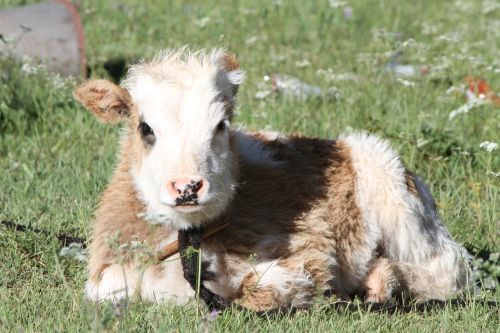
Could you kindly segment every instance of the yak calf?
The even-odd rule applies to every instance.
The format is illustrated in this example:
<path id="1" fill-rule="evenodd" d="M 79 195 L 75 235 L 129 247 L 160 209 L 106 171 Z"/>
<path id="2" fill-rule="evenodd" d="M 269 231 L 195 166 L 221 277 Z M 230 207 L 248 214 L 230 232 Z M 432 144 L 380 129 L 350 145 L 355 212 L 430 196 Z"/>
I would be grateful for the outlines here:
<path id="1" fill-rule="evenodd" d="M 134 256 L 131 249 L 137 242 L 156 251 L 176 239 L 178 231 L 193 228 L 206 228 L 228 222 L 229 226 L 202 241 L 201 248 L 206 270 L 213 277 L 203 285 L 228 302 L 258 311 L 292 307 L 308 307 L 317 294 L 332 292 L 344 298 L 359 293 L 367 301 L 386 302 L 396 293 L 406 293 L 419 300 L 444 299 L 462 290 L 467 283 L 468 271 L 462 248 L 452 238 L 442 223 L 429 190 L 420 178 L 404 167 L 398 155 L 387 142 L 373 135 L 356 133 L 329 140 L 264 132 L 251 133 L 230 127 L 237 91 L 245 76 L 234 56 L 222 50 L 191 52 L 187 49 L 162 53 L 151 61 L 132 65 L 120 87 L 106 80 L 89 80 L 76 89 L 75 97 L 100 120 L 106 123 L 125 123 L 118 164 L 96 212 L 90 249 L 89 274 L 85 292 L 91 300 L 118 299 L 135 295 L 152 301 L 171 300 L 181 303 L 193 296 L 193 288 L 184 280 L 180 259 L 148 264 Z M 123 246 L 112 246 L 113 241 Z"/>

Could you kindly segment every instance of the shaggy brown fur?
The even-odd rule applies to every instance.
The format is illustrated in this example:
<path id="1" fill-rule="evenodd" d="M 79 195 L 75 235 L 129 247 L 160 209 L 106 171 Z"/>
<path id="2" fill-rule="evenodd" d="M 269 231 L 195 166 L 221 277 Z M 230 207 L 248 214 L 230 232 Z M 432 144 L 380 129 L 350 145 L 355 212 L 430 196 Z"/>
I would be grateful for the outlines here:
<path id="1" fill-rule="evenodd" d="M 228 129 L 213 142 L 224 140 L 224 148 L 230 157 L 222 169 L 236 191 L 218 215 L 202 221 L 201 227 L 207 229 L 227 222 L 229 226 L 201 242 L 202 259 L 206 264 L 206 275 L 213 277 L 205 282 L 203 290 L 212 292 L 225 301 L 258 311 L 292 307 L 301 308 L 309 306 L 316 295 L 332 292 L 346 297 L 364 293 L 367 301 L 388 301 L 394 291 L 405 291 L 420 299 L 443 298 L 463 288 L 467 275 L 460 248 L 451 238 L 441 223 L 429 191 L 420 179 L 410 171 L 405 171 L 398 157 L 388 144 L 373 136 L 353 135 L 333 141 L 299 136 L 277 137 L 269 133 L 247 133 Z M 96 213 L 90 252 L 87 296 L 100 301 L 129 283 L 126 295 L 140 292 L 145 299 L 164 299 L 165 294 L 171 293 L 184 298 L 193 294 L 183 277 L 179 264 L 146 262 L 127 247 L 117 245 L 144 241 L 152 252 L 160 250 L 166 241 L 175 240 L 176 232 L 168 222 L 163 226 L 152 226 L 141 217 L 148 209 L 139 192 L 138 179 L 150 190 L 164 185 L 151 182 L 149 172 L 133 179 L 133 168 L 139 170 L 146 156 L 170 157 L 169 152 L 151 149 L 155 142 L 145 144 L 138 130 L 141 117 L 128 92 L 106 81 L 98 80 L 85 83 L 76 90 L 75 96 L 102 121 L 113 122 L 128 118 L 128 129 L 123 138 L 119 164 Z M 240 67 L 234 56 L 226 54 L 217 61 L 217 75 L 223 75 Z M 235 100 L 229 88 L 216 97 L 225 105 L 226 116 L 232 114 Z M 158 63 L 138 65 L 133 72 L 137 77 L 141 70 L 154 71 Z M 187 217 L 183 217 L 179 228 L 189 228 L 192 222 Z M 182 235 L 183 254 L 189 242 Z M 227 184 L 215 194 L 229 191 Z M 168 159 L 155 172 L 171 163 Z M 194 271 L 194 263 L 183 259 Z M 119 275 L 122 265 L 126 281 Z M 169 58 L 159 64 L 171 64 Z M 234 94 L 239 84 L 234 84 Z M 141 283 L 141 275 L 147 279 Z"/>
<path id="2" fill-rule="evenodd" d="M 227 258 L 219 257 L 219 261 L 225 269 L 219 271 L 220 276 L 230 276 L 239 270 L 238 266 L 247 267 L 249 255 L 256 254 L 256 262 L 280 259 L 282 266 L 295 270 L 300 267 L 313 278 L 315 287 L 324 290 L 334 287 L 335 279 L 331 272 L 336 269 L 329 265 L 331 253 L 337 253 L 338 265 L 344 267 L 343 274 L 350 275 L 348 256 L 360 245 L 363 234 L 359 210 L 356 205 L 353 190 L 355 174 L 350 163 L 349 150 L 342 142 L 334 142 L 297 136 L 288 138 L 286 145 L 273 140 L 264 143 L 273 150 L 275 162 L 283 165 L 279 168 L 241 168 L 240 188 L 232 209 L 220 219 L 231 220 L 231 225 L 227 228 L 204 242 L 203 248 L 210 252 L 221 253 L 228 251 Z M 262 301 L 271 294 L 268 287 L 261 288 L 251 284 L 259 279 L 255 272 L 249 272 L 240 288 L 228 293 L 226 286 L 218 286 L 226 289 L 227 297 L 236 299 L 238 304 L 258 310 L 264 310 L 264 303 L 255 308 L 255 299 L 270 305 L 278 300 Z M 305 173 L 310 177 L 299 177 Z M 231 265 L 226 264 L 227 260 L 231 261 Z M 323 156 L 316 160 L 314 156 Z M 230 254 L 233 250 L 237 255 Z"/>
<path id="3" fill-rule="evenodd" d="M 238 69 L 240 66 L 239 62 L 235 56 L 235 55 L 230 53 L 226 53 L 224 57 L 225 65 L 224 64 L 224 69 L 228 72 Z"/>
<path id="4" fill-rule="evenodd" d="M 415 179 L 415 175 L 412 171 L 406 170 L 405 171 L 405 179 L 407 188 L 410 193 L 417 197 L 421 196 L 420 195 L 416 186 Z"/>
<path id="5" fill-rule="evenodd" d="M 133 104 L 127 91 L 122 88 L 117 86 L 106 80 L 95 80 L 84 83 L 75 90 L 74 95 L 76 99 L 91 111 L 92 111 L 99 120 L 105 123 L 116 123 L 130 115 L 130 109 Z"/>
<path id="6" fill-rule="evenodd" d="M 131 241 L 146 242 L 153 244 L 158 243 L 169 235 L 172 231 L 164 227 L 153 226 L 138 217 L 139 214 L 144 212 L 144 206 L 138 199 L 135 191 L 132 185 L 126 161 L 121 161 L 107 189 L 103 195 L 96 213 L 96 218 L 93 225 L 93 229 L 91 241 L 89 248 L 90 255 L 89 262 L 89 277 L 93 282 L 98 282 L 104 269 L 113 264 L 118 263 L 131 263 L 136 258 L 130 257 L 130 252 L 124 251 L 119 251 L 118 246 L 121 244 L 130 244 Z"/>

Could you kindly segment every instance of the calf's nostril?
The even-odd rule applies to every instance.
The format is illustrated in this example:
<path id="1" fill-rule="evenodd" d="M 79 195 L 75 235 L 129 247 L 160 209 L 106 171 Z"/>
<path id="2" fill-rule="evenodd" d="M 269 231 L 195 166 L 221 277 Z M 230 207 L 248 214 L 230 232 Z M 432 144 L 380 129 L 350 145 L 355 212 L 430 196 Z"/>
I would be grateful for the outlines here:
<path id="1" fill-rule="evenodd" d="M 183 193 L 182 192 L 181 189 L 180 189 L 176 186 L 176 182 L 174 180 L 172 183 L 171 181 L 171 186 L 174 190 L 175 191 L 179 194 Z"/>
<path id="2" fill-rule="evenodd" d="M 203 181 L 199 180 L 201 181 L 195 182 L 193 180 L 194 184 L 192 186 L 192 190 L 195 194 L 196 193 L 203 187 Z"/>

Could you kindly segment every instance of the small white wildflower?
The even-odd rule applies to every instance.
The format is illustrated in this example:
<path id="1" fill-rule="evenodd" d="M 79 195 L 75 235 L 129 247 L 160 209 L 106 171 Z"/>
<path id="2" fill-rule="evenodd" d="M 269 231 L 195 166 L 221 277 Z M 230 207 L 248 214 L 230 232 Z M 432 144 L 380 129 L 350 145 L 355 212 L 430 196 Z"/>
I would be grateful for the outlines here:
<path id="1" fill-rule="evenodd" d="M 43 64 L 35 64 L 27 57 L 24 59 L 26 60 L 23 64 L 20 71 L 27 75 L 34 75 L 39 73 L 43 73 L 47 72 L 47 67 Z"/>
<path id="2" fill-rule="evenodd" d="M 494 73 L 495 74 L 499 74 L 500 72 L 500 67 L 496 67 L 492 65 L 493 66 L 489 66 L 485 69 L 488 71 L 490 71 Z"/>
<path id="3" fill-rule="evenodd" d="M 465 85 L 461 85 L 458 87 L 453 86 L 447 89 L 445 93 L 446 95 L 457 94 L 461 94 L 465 93 L 466 89 Z"/>
<path id="4" fill-rule="evenodd" d="M 348 3 L 347 1 L 337 0 L 329 0 L 329 3 L 330 7 L 334 9 L 343 7 L 348 5 Z"/>
<path id="5" fill-rule="evenodd" d="M 455 32 L 450 33 L 441 35 L 437 37 L 438 42 L 439 41 L 442 41 L 450 43 L 456 43 L 460 41 L 461 35 L 460 33 L 455 31 Z"/>
<path id="6" fill-rule="evenodd" d="M 383 28 L 375 28 L 371 30 L 373 38 L 374 41 L 385 40 L 400 40 L 402 36 L 402 32 L 392 32 L 388 31 Z M 388 52 L 392 54 L 392 51 Z"/>
<path id="7" fill-rule="evenodd" d="M 210 17 L 204 17 L 200 19 L 195 21 L 195 23 L 198 27 L 203 28 L 210 22 Z"/>
<path id="8" fill-rule="evenodd" d="M 263 77 L 263 81 L 262 81 L 257 84 L 257 89 L 258 89 L 255 95 L 255 98 L 260 99 L 264 99 L 273 93 L 272 88 L 270 84 L 271 78 L 268 74 Z"/>
<path id="9" fill-rule="evenodd" d="M 500 172 L 497 172 L 489 171 L 489 173 L 487 174 L 491 175 L 496 178 L 500 178 Z"/>
<path id="10" fill-rule="evenodd" d="M 464 46 L 460 49 L 460 53 L 450 55 L 450 57 L 456 59 L 460 61 L 465 61 L 473 65 L 477 66 L 486 65 L 487 63 L 486 59 L 484 57 L 480 56 L 476 56 L 468 55 L 467 53 L 469 48 Z"/>
<path id="11" fill-rule="evenodd" d="M 358 53 L 356 56 L 356 61 L 360 63 L 369 64 L 376 64 L 377 54 L 369 53 Z"/>
<path id="12" fill-rule="evenodd" d="M 324 77 L 327 81 L 333 81 L 333 79 L 335 75 L 332 68 L 328 68 L 326 69 L 318 69 L 316 72 L 317 75 L 320 76 Z"/>
<path id="13" fill-rule="evenodd" d="M 334 79 L 337 81 L 357 81 L 358 79 L 358 78 L 355 74 L 351 73 L 340 73 L 336 75 L 335 75 Z"/>
<path id="14" fill-rule="evenodd" d="M 403 65 L 392 62 L 390 62 L 385 66 L 385 70 L 388 71 L 392 72 L 397 76 L 401 76 L 410 77 L 415 75 L 416 71 L 413 65 Z"/>
<path id="15" fill-rule="evenodd" d="M 295 64 L 296 66 L 301 68 L 310 66 L 312 64 L 306 59 L 301 59 L 303 60 L 296 61 Z"/>
<path id="16" fill-rule="evenodd" d="M 66 80 L 59 75 L 59 73 L 56 73 L 56 74 L 52 76 L 52 83 L 55 89 L 60 89 L 64 88 L 66 84 Z"/>
<path id="17" fill-rule="evenodd" d="M 488 152 L 491 152 L 498 149 L 499 145 L 495 142 L 485 141 L 481 143 L 480 143 L 479 147 L 482 149 L 484 149 Z"/>
<path id="18" fill-rule="evenodd" d="M 359 79 L 358 78 L 355 74 L 351 73 L 343 73 L 335 74 L 331 67 L 327 69 L 319 69 L 316 71 L 316 75 L 324 77 L 327 81 L 331 82 L 336 81 L 356 81 Z"/>
<path id="19" fill-rule="evenodd" d="M 452 68 L 452 62 L 450 58 L 446 56 L 441 56 L 443 57 L 440 57 L 439 61 L 432 64 L 429 66 L 432 68 L 432 72 L 435 73 L 439 73 L 446 72 L 451 66 Z"/>
<path id="20" fill-rule="evenodd" d="M 422 24 L 421 33 L 425 35 L 430 35 L 434 34 L 438 32 L 438 30 L 437 26 L 424 22 Z"/>
<path id="21" fill-rule="evenodd" d="M 245 41 L 245 44 L 250 45 L 256 43 L 260 38 L 257 36 L 253 36 L 249 38 Z"/>
<path id="22" fill-rule="evenodd" d="M 418 46 L 418 44 L 415 39 L 411 38 L 410 39 L 403 41 L 399 46 L 403 49 L 413 48 Z"/>
<path id="23" fill-rule="evenodd" d="M 271 90 L 259 90 L 261 91 L 257 91 L 255 95 L 255 98 L 260 99 L 264 99 L 269 96 L 272 92 Z"/>
<path id="24" fill-rule="evenodd" d="M 39 71 L 38 70 L 37 66 L 34 66 L 28 63 L 24 63 L 21 68 L 21 71 L 26 74 L 29 75 L 35 74 Z"/>
<path id="25" fill-rule="evenodd" d="M 396 80 L 404 86 L 407 87 L 411 87 L 415 86 L 415 82 L 414 82 L 407 80 L 400 78 L 402 77 L 397 77 Z"/>
<path id="26" fill-rule="evenodd" d="M 248 8 L 241 8 L 240 11 L 243 15 L 248 15 L 257 14 L 258 12 L 257 10 Z"/>
<path id="27" fill-rule="evenodd" d="M 422 139 L 423 138 L 418 138 L 417 141 L 417 148 L 423 147 L 424 146 L 430 142 L 430 140 Z"/>
<path id="28" fill-rule="evenodd" d="M 281 62 L 286 60 L 287 58 L 287 56 L 285 55 L 275 54 L 271 54 L 271 60 L 274 62 Z"/>
<path id="29" fill-rule="evenodd" d="M 449 117 L 450 121 L 451 120 L 460 114 L 464 114 L 470 112 L 472 109 L 481 105 L 488 104 L 486 103 L 488 102 L 483 99 L 476 98 L 472 99 L 469 99 L 467 103 L 454 110 L 450 112 Z"/>
<path id="30" fill-rule="evenodd" d="M 288 75 L 274 75 L 273 80 L 273 85 L 275 90 L 287 97 L 290 97 L 302 99 L 306 99 L 313 96 L 320 96 L 322 93 L 322 89 L 316 86 L 311 85 L 303 81 L 296 77 Z"/>

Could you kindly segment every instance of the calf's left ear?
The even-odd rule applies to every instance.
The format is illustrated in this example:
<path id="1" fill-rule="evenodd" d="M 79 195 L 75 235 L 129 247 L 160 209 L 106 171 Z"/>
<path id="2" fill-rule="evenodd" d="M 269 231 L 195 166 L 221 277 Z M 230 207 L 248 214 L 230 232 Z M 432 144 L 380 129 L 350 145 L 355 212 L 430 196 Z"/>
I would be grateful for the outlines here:
<path id="1" fill-rule="evenodd" d="M 228 81 L 230 82 L 233 87 L 234 95 L 236 93 L 240 84 L 244 81 L 245 77 L 245 73 L 240 67 L 239 62 L 233 53 L 225 52 L 222 57 L 222 67 L 226 73 Z"/>
<path id="2" fill-rule="evenodd" d="M 77 100 L 97 117 L 101 121 L 105 123 L 116 123 L 129 117 L 131 112 L 131 108 L 132 104 L 130 95 L 126 90 L 107 80 L 91 80 L 85 82 L 76 88 L 74 92 L 74 96 Z"/>

